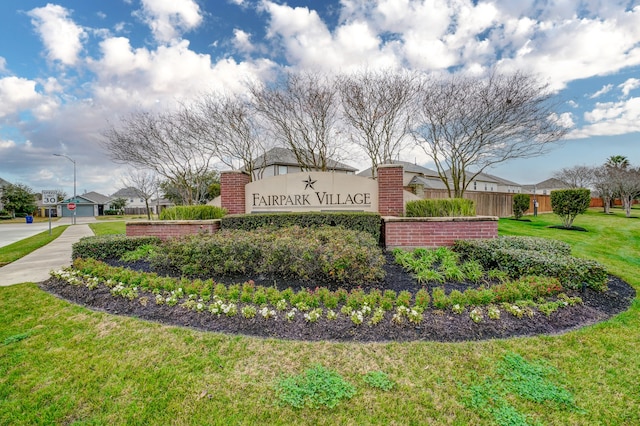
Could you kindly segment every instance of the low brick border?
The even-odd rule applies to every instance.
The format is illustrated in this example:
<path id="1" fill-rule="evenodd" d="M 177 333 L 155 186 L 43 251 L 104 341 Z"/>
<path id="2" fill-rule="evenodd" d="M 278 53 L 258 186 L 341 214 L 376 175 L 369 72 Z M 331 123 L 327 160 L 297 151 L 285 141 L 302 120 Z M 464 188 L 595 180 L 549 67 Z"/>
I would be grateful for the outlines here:
<path id="1" fill-rule="evenodd" d="M 498 234 L 498 217 L 490 216 L 476 216 L 474 217 L 425 217 L 417 218 L 395 217 L 383 217 L 383 243 L 387 249 L 398 248 L 434 247 L 451 246 L 456 240 L 465 239 L 483 239 L 496 238 Z"/>
<path id="2" fill-rule="evenodd" d="M 126 223 L 126 236 L 156 236 L 164 240 L 171 238 L 200 233 L 204 232 L 211 233 L 217 232 L 221 226 L 221 219 L 215 219 L 213 220 L 186 220 L 164 221 L 139 221 Z"/>

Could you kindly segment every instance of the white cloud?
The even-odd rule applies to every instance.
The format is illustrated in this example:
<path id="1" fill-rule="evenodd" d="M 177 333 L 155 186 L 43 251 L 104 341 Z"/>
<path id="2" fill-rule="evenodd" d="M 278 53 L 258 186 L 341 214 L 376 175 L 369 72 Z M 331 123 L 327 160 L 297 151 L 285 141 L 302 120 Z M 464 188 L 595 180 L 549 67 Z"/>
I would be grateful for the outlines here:
<path id="1" fill-rule="evenodd" d="M 180 38 L 181 33 L 197 28 L 202 22 L 202 17 L 199 5 L 193 0 L 142 0 L 142 11 L 138 14 L 149 26 L 156 40 L 163 43 L 172 41 Z"/>
<path id="2" fill-rule="evenodd" d="M 266 59 L 253 62 L 237 62 L 230 57 L 213 64 L 209 55 L 197 53 L 189 49 L 189 43 L 186 39 L 168 46 L 163 45 L 154 50 L 143 48 L 132 48 L 128 39 L 121 37 L 105 39 L 100 45 L 102 55 L 101 59 L 89 61 L 89 67 L 99 76 L 94 85 L 94 103 L 106 105 L 154 107 L 159 102 L 164 105 L 172 107 L 176 101 L 184 99 L 212 90 L 238 91 L 242 89 L 244 80 L 258 80 L 275 65 Z"/>
<path id="3" fill-rule="evenodd" d="M 251 34 L 248 33 L 240 29 L 234 29 L 234 33 L 233 46 L 238 50 L 245 53 L 250 53 L 255 49 L 251 42 Z"/>
<path id="4" fill-rule="evenodd" d="M 567 138 L 584 138 L 592 136 L 618 135 L 635 132 L 640 132 L 640 98 L 631 98 L 626 100 L 617 102 L 597 103 L 594 109 L 584 114 L 584 119 L 589 124 L 571 133 Z"/>
<path id="5" fill-rule="evenodd" d="M 589 97 L 590 99 L 594 99 L 599 97 L 609 92 L 613 87 L 613 85 L 611 84 L 606 84 L 608 85 L 604 85 L 602 88 L 591 95 Z"/>
<path id="6" fill-rule="evenodd" d="M 0 56 L 0 73 L 3 73 L 7 71 L 6 64 L 6 60 L 4 57 Z"/>
<path id="7" fill-rule="evenodd" d="M 51 60 L 57 60 L 66 65 L 75 65 L 78 59 L 78 56 L 82 49 L 82 40 L 87 37 L 84 29 L 76 24 L 68 17 L 69 11 L 62 6 L 51 4 L 47 4 L 47 6 L 33 9 L 27 14 L 32 17 L 32 23 L 41 37 L 48 52 L 47 57 Z"/>
<path id="8" fill-rule="evenodd" d="M 630 78 L 618 86 L 622 91 L 622 92 L 625 97 L 629 95 L 630 91 L 640 87 L 640 79 L 632 78 Z"/>
<path id="9" fill-rule="evenodd" d="M 0 150 L 13 148 L 17 145 L 16 144 L 14 141 L 10 140 L 0 140 Z"/>
<path id="10" fill-rule="evenodd" d="M 11 115 L 37 105 L 41 100 L 41 95 L 36 90 L 36 82 L 32 80 L 12 76 L 0 79 L 0 98 L 3 102 L 0 102 L 0 117 Z"/>

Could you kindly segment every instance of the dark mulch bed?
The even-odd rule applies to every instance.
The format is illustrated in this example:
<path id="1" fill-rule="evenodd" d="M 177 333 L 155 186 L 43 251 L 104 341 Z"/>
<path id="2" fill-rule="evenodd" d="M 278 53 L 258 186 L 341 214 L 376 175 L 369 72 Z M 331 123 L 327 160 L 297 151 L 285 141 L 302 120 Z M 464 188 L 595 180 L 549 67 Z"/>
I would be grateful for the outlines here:
<path id="1" fill-rule="evenodd" d="M 276 318 L 265 319 L 258 315 L 252 319 L 246 319 L 239 313 L 236 317 L 216 316 L 206 312 L 198 313 L 179 306 L 156 305 L 154 294 L 140 292 L 140 298 L 147 297 L 149 302 L 144 307 L 139 300 L 132 301 L 111 295 L 109 289 L 103 286 L 90 290 L 84 286 L 73 286 L 53 278 L 40 284 L 42 289 L 66 300 L 97 310 L 120 315 L 125 315 L 172 325 L 184 326 L 209 331 L 265 337 L 315 341 L 323 340 L 344 341 L 405 341 L 420 340 L 445 341 L 465 341 L 561 333 L 604 320 L 627 309 L 636 295 L 635 289 L 619 278 L 611 276 L 608 284 L 609 290 L 601 293 L 588 289 L 581 291 L 565 291 L 570 296 L 580 296 L 584 304 L 559 309 L 548 317 L 537 310 L 533 318 L 517 318 L 502 309 L 500 320 L 492 320 L 487 317 L 480 323 L 474 323 L 470 318 L 468 310 L 461 314 L 456 314 L 450 311 L 427 310 L 423 321 L 417 325 L 406 322 L 401 326 L 391 322 L 392 312 L 387 312 L 384 320 L 375 326 L 366 324 L 356 325 L 341 313 L 336 320 L 328 320 L 324 317 L 315 323 L 306 322 L 299 313 L 293 321 L 287 321 L 281 311 Z M 390 261 L 388 256 L 385 281 L 377 286 L 386 289 L 416 291 L 422 287 L 398 265 Z M 316 287 L 317 283 L 311 283 L 260 276 L 236 276 L 232 277 L 218 277 L 218 282 L 231 283 L 253 279 L 257 285 L 276 285 L 280 288 Z M 443 286 L 448 294 L 452 289 L 464 290 L 468 285 L 463 283 L 447 283 Z M 149 265 L 143 262 L 126 265 L 139 270 L 149 270 Z"/>

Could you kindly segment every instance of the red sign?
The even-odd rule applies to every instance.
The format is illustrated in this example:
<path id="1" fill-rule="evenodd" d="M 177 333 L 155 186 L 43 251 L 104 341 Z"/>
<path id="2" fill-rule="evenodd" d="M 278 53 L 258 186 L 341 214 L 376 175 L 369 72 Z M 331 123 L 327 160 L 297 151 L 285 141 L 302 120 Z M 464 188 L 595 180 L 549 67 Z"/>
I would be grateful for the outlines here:
<path id="1" fill-rule="evenodd" d="M 67 208 L 72 211 L 76 209 L 76 204 L 72 202 L 68 204 Z"/>

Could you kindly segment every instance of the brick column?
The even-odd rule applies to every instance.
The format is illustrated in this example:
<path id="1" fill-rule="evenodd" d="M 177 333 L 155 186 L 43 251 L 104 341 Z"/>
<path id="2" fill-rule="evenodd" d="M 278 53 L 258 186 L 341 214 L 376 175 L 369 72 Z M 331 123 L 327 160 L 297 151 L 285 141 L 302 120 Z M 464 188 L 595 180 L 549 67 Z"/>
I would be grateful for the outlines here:
<path id="1" fill-rule="evenodd" d="M 378 190 L 378 207 L 379 213 L 383 216 L 404 216 L 403 177 L 403 166 L 396 164 L 385 164 L 378 166 L 377 170 Z"/>
<path id="2" fill-rule="evenodd" d="M 245 214 L 245 187 L 250 181 L 250 175 L 241 171 L 225 171 L 221 173 L 221 207 L 226 208 L 229 214 Z"/>

